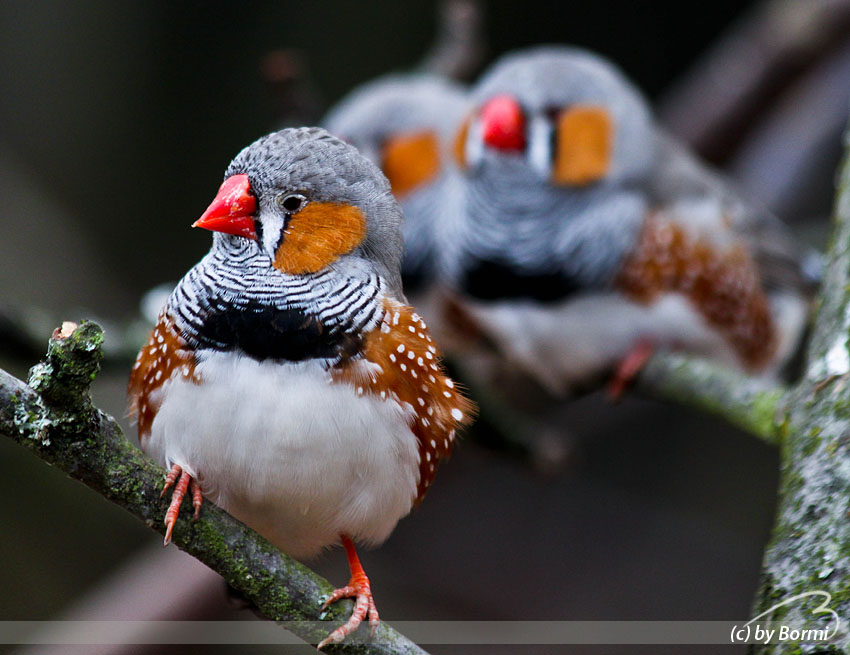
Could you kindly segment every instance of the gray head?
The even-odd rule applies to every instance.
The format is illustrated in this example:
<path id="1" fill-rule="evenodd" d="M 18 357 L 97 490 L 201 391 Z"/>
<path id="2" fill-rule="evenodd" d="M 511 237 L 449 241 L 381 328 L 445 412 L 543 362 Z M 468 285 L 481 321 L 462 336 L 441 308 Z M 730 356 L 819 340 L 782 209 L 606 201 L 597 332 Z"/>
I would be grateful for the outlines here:
<path id="1" fill-rule="evenodd" d="M 422 73 L 388 75 L 362 85 L 353 91 L 329 112 L 324 122 L 328 130 L 355 146 L 381 168 L 390 181 L 393 192 L 402 204 L 405 219 L 403 227 L 405 254 L 402 270 L 407 287 L 426 281 L 431 275 L 435 256 L 441 249 L 435 246 L 445 208 L 443 196 L 453 192 L 448 177 L 457 175 L 451 152 L 452 142 L 457 126 L 469 110 L 468 92 L 461 85 L 441 77 Z"/>
<path id="2" fill-rule="evenodd" d="M 633 242 L 647 206 L 642 186 L 652 173 L 657 145 L 656 131 L 646 100 L 610 62 L 580 49 L 550 46 L 528 49 L 504 56 L 489 69 L 472 91 L 473 111 L 458 132 L 460 163 L 468 183 L 464 211 L 466 247 L 475 257 L 501 260 L 530 273 L 561 266 L 580 285 L 596 285 L 609 281 L 624 252 Z"/>
<path id="3" fill-rule="evenodd" d="M 350 146 L 320 128 L 284 129 L 262 137 L 241 151 L 229 165 L 217 197 L 195 225 L 216 231 L 216 240 L 254 239 L 258 250 L 268 256 L 274 268 L 288 275 L 312 274 L 329 266 L 343 266 L 348 257 L 363 257 L 370 261 L 385 280 L 390 291 L 398 293 L 400 289 L 399 268 L 401 253 L 400 223 L 401 211 L 390 191 L 389 184 L 379 169 Z"/>
<path id="4" fill-rule="evenodd" d="M 448 145 L 468 108 L 467 91 L 458 84 L 440 77 L 426 74 L 394 74 L 385 76 L 360 86 L 349 94 L 329 112 L 323 122 L 329 131 L 355 146 L 383 170 L 390 180 L 395 194 L 401 199 L 438 176 L 447 162 Z"/>
<path id="5" fill-rule="evenodd" d="M 472 94 L 475 113 L 467 129 L 464 152 L 467 167 L 473 175 L 492 165 L 499 165 L 507 160 L 517 167 L 521 163 L 533 171 L 540 182 L 567 189 L 577 189 L 596 184 L 620 184 L 644 178 L 650 173 L 655 145 L 655 130 L 646 100 L 613 64 L 594 54 L 577 48 L 543 46 L 509 54 L 497 61 L 474 88 Z"/>

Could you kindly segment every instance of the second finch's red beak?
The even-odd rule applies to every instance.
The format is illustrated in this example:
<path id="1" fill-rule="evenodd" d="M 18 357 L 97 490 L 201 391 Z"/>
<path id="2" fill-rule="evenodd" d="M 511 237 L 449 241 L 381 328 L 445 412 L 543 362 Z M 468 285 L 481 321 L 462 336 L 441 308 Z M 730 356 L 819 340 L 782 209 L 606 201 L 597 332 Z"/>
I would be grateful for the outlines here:
<path id="1" fill-rule="evenodd" d="M 513 152 L 522 151 L 526 146 L 525 129 L 525 122 L 522 109 L 517 101 L 509 95 L 500 95 L 490 99 L 482 108 L 480 116 L 483 141 L 489 146 L 499 150 Z"/>
<path id="2" fill-rule="evenodd" d="M 251 190 L 248 176 L 244 174 L 238 174 L 227 178 L 222 184 L 216 196 L 205 212 L 192 226 L 225 233 L 241 236 L 252 239 L 257 239 L 253 217 L 257 208 L 257 201 Z"/>

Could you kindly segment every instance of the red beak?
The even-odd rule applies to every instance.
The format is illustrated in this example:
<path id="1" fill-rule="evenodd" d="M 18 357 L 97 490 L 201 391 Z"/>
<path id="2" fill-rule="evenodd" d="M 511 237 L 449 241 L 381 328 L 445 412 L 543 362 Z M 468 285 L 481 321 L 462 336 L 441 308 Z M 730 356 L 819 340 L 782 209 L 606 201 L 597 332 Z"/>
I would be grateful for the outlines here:
<path id="1" fill-rule="evenodd" d="M 526 146 L 525 131 L 525 121 L 521 107 L 515 99 L 508 95 L 502 95 L 491 98 L 483 107 L 480 116 L 483 141 L 489 146 L 500 150 L 513 151 L 522 151 Z"/>
<path id="2" fill-rule="evenodd" d="M 227 178 L 221 186 L 215 198 L 204 213 L 192 226 L 225 233 L 241 236 L 252 239 L 257 239 L 253 217 L 257 208 L 257 201 L 251 190 L 248 176 L 244 174 L 239 174 Z"/>

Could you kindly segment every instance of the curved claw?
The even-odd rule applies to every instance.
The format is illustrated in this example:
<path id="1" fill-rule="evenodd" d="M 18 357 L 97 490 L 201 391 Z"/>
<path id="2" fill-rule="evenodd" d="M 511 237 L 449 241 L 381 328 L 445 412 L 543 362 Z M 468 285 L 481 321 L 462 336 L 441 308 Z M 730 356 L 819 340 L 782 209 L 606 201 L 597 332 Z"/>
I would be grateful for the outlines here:
<path id="1" fill-rule="evenodd" d="M 173 530 L 180 512 L 180 507 L 187 491 L 191 489 L 194 511 L 194 518 L 197 519 L 201 508 L 202 498 L 200 487 L 187 471 L 183 470 L 179 465 L 175 464 L 167 474 L 164 487 L 161 493 L 161 498 L 173 486 L 172 500 L 165 514 L 164 522 L 166 529 L 164 540 L 164 546 L 168 546 L 171 541 Z"/>
<path id="2" fill-rule="evenodd" d="M 346 623 L 336 629 L 317 645 L 318 650 L 331 643 L 338 643 L 357 630 L 364 619 L 368 617 L 370 628 L 370 634 L 373 638 L 380 622 L 377 609 L 371 591 L 370 582 L 363 569 L 355 552 L 353 543 L 348 537 L 342 536 L 342 542 L 347 552 L 352 575 L 348 585 L 333 591 L 323 604 L 321 609 L 326 609 L 330 604 L 344 598 L 350 597 L 355 598 L 354 610 Z"/>

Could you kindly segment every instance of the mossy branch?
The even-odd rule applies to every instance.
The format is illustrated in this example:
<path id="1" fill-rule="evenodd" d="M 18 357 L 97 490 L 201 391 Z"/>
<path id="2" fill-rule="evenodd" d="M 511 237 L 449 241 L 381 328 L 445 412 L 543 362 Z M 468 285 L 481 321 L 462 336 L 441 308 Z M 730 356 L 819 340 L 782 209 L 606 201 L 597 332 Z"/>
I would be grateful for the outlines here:
<path id="1" fill-rule="evenodd" d="M 168 502 L 160 497 L 165 472 L 128 441 L 114 419 L 93 406 L 89 391 L 102 357 L 103 331 L 94 322 L 83 322 L 79 327 L 68 322 L 55 332 L 50 340 L 46 359 L 32 369 L 28 385 L 0 369 L 0 434 L 9 437 L 125 509 L 160 533 L 164 532 L 163 518 Z M 205 501 L 199 520 L 192 521 L 190 511 L 183 512 L 175 528 L 172 542 L 213 569 L 271 620 L 288 622 L 287 628 L 309 643 L 316 644 L 348 617 L 353 606 L 349 600 L 337 603 L 323 614 L 319 605 L 333 589 L 329 582 L 285 554 L 212 503 Z M 347 643 L 327 647 L 327 652 L 375 654 L 423 654 L 423 650 L 382 622 L 372 643 Z"/>
<path id="2" fill-rule="evenodd" d="M 850 653 L 850 519 L 850 347 L 850 165 L 850 144 L 849 140 L 839 181 L 834 213 L 834 230 L 827 256 L 827 264 L 803 380 L 790 390 L 777 424 L 782 426 L 781 473 L 776 523 L 764 557 L 761 586 L 753 615 L 768 611 L 778 603 L 806 592 L 825 591 L 832 597 L 827 605 L 841 620 L 845 630 L 828 645 L 789 642 L 754 647 L 756 653 Z M 774 613 L 774 620 L 796 627 L 822 628 L 833 619 L 829 613 L 813 614 L 811 604 L 794 603 L 784 606 Z"/>
<path id="3" fill-rule="evenodd" d="M 787 389 L 721 366 L 712 362 L 674 353 L 661 352 L 653 356 L 635 379 L 635 389 L 657 399 L 667 400 L 718 416 L 769 443 L 777 444 L 780 436 L 778 413 Z"/>

